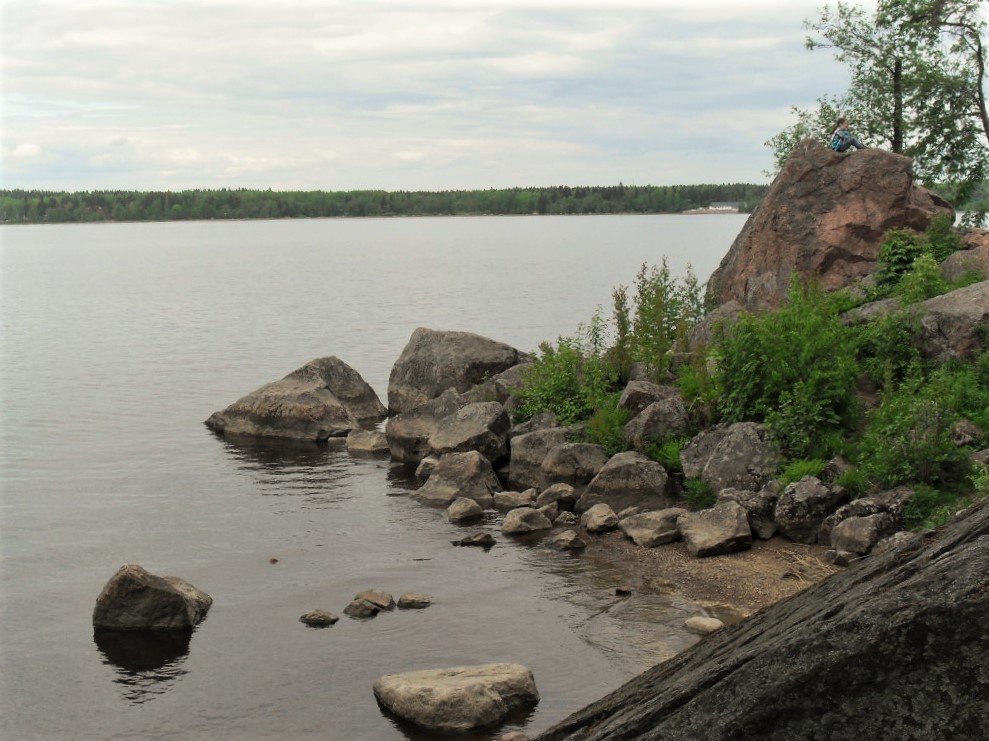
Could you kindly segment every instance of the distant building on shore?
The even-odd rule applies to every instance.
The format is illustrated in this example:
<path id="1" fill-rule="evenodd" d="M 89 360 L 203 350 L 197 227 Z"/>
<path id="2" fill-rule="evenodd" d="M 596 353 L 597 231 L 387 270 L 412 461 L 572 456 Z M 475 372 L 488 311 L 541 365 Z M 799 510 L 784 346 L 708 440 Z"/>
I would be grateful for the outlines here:
<path id="1" fill-rule="evenodd" d="M 686 214 L 731 214 L 740 212 L 741 202 L 737 201 L 732 201 L 728 202 L 713 202 L 707 207 L 692 209 L 682 212 Z"/>

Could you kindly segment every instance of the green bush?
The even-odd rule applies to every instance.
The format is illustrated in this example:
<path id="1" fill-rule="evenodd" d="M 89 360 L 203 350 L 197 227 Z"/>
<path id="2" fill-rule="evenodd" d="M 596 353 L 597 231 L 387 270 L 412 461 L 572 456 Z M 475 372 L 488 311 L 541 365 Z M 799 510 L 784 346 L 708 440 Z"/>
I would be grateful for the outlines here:
<path id="1" fill-rule="evenodd" d="M 684 483 L 685 497 L 687 501 L 693 509 L 704 509 L 714 506 L 717 500 L 717 495 L 706 482 L 700 479 L 687 479 Z"/>
<path id="2" fill-rule="evenodd" d="M 720 391 L 716 377 L 711 371 L 708 364 L 708 358 L 701 356 L 690 357 L 690 361 L 677 367 L 677 384 L 690 414 L 701 426 L 708 426 L 717 422 L 719 417 L 719 403 Z"/>
<path id="3" fill-rule="evenodd" d="M 970 477 L 975 495 L 979 497 L 985 497 L 989 496 L 989 466 L 984 465 L 980 465 L 975 467 Z"/>
<path id="4" fill-rule="evenodd" d="M 889 289 L 896 285 L 902 276 L 910 270 L 915 260 L 923 254 L 928 251 L 928 246 L 920 233 L 904 229 L 892 229 L 887 232 L 885 239 L 879 250 L 877 263 L 876 280 L 877 288 L 881 289 L 885 287 Z"/>
<path id="5" fill-rule="evenodd" d="M 778 478 L 783 486 L 798 481 L 805 476 L 810 476 L 819 477 L 821 473 L 826 465 L 826 461 L 822 459 L 799 459 L 790 462 L 783 470 Z"/>
<path id="6" fill-rule="evenodd" d="M 917 316 L 910 312 L 902 312 L 881 317 L 860 328 L 857 334 L 859 363 L 866 377 L 879 386 L 884 386 L 901 382 L 910 370 L 919 367 L 923 361 L 915 339 L 920 330 Z"/>
<path id="7" fill-rule="evenodd" d="M 661 444 L 654 444 L 646 449 L 646 455 L 653 460 L 660 463 L 669 472 L 675 474 L 682 474 L 682 463 L 680 457 L 680 452 L 685 445 L 689 442 L 689 438 L 685 437 L 678 437 L 667 440 Z"/>
<path id="8" fill-rule="evenodd" d="M 548 343 L 541 343 L 534 362 L 523 371 L 523 386 L 512 393 L 520 403 L 515 416 L 519 419 L 524 420 L 544 411 L 553 411 L 562 424 L 569 424 L 586 419 L 598 408 L 604 406 L 616 380 L 614 370 L 599 357 L 582 352 L 583 343 L 577 338 L 560 337 L 555 348 Z"/>
<path id="9" fill-rule="evenodd" d="M 917 303 L 942 294 L 948 290 L 949 286 L 941 273 L 940 267 L 935 258 L 930 252 L 924 252 L 915 259 L 909 271 L 902 276 L 895 289 L 895 293 L 907 304 Z"/>
<path id="10" fill-rule="evenodd" d="M 925 240 L 933 256 L 938 263 L 942 262 L 953 253 L 963 248 L 963 241 L 953 227 L 953 218 L 945 213 L 932 219 L 925 231 Z"/>
<path id="11" fill-rule="evenodd" d="M 623 436 L 623 428 L 630 418 L 628 411 L 618 407 L 619 394 L 612 394 L 596 409 L 587 422 L 584 437 L 587 442 L 601 445 L 609 456 L 630 449 L 629 445 Z"/>
<path id="12" fill-rule="evenodd" d="M 852 467 L 838 476 L 834 483 L 846 489 L 854 499 L 864 495 L 870 490 L 870 483 L 868 477 L 864 471 L 857 467 Z"/>
<path id="13" fill-rule="evenodd" d="M 858 372 L 856 335 L 843 325 L 819 287 L 795 281 L 787 304 L 772 313 L 744 315 L 717 340 L 719 359 L 717 377 L 720 390 L 719 409 L 729 421 L 766 421 L 790 457 L 819 457 L 823 440 L 829 438 L 834 431 L 853 424 L 856 417 L 855 383 Z"/>

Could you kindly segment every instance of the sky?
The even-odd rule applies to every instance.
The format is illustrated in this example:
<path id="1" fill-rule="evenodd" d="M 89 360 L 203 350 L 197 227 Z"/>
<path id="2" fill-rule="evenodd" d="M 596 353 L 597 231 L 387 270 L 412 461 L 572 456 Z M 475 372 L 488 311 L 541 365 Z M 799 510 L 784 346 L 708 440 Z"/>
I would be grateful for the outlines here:
<path id="1" fill-rule="evenodd" d="M 246 0 L 76 0 L 72 2 L 0 0 L 0 187 L 68 190 L 221 188 L 434 190 L 524 186 L 764 182 L 773 160 L 764 142 L 791 122 L 790 105 L 810 106 L 821 94 L 844 92 L 849 77 L 828 51 L 806 51 L 804 21 L 823 3 L 800 0 L 733 1 L 371 0 L 250 2 Z"/>

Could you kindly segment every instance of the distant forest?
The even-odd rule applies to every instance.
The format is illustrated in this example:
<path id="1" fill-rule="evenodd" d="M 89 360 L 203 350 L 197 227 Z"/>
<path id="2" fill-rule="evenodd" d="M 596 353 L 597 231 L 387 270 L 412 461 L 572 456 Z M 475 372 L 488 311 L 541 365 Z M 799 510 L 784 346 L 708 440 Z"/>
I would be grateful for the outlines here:
<path id="1" fill-rule="evenodd" d="M 562 187 L 445 191 L 283 191 L 238 189 L 166 191 L 98 191 L 64 192 L 32 190 L 0 190 L 0 221 L 7 223 L 60 223 L 71 222 L 338 217 L 561 214 L 678 213 L 720 202 L 737 202 L 741 211 L 752 211 L 769 186 L 740 183 L 715 185 Z"/>

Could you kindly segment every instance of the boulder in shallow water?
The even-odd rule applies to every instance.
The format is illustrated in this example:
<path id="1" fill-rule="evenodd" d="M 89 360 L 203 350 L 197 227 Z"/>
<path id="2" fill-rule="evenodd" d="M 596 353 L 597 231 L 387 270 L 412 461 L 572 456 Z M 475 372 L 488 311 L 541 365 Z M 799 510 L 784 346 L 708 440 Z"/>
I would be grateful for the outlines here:
<path id="1" fill-rule="evenodd" d="M 425 609 L 433 603 L 430 596 L 419 593 L 414 593 L 410 592 L 401 595 L 398 601 L 398 608 L 403 610 L 410 609 Z"/>
<path id="2" fill-rule="evenodd" d="M 375 455 L 388 454 L 390 450 L 388 441 L 384 432 L 377 430 L 354 429 L 347 435 L 346 446 L 349 453 L 359 455 Z"/>
<path id="3" fill-rule="evenodd" d="M 357 594 L 354 599 L 366 601 L 372 604 L 382 610 L 391 610 L 395 608 L 395 602 L 391 594 L 380 590 L 373 590 L 365 590 Z"/>
<path id="4" fill-rule="evenodd" d="M 360 599 L 354 599 L 344 610 L 344 614 L 356 619 L 366 619 L 374 617 L 380 612 L 380 608 L 376 605 L 366 600 Z"/>
<path id="5" fill-rule="evenodd" d="M 541 512 L 530 507 L 520 507 L 507 513 L 502 528 L 503 533 L 509 535 L 521 535 L 552 528 L 552 522 Z"/>
<path id="6" fill-rule="evenodd" d="M 495 493 L 493 499 L 493 505 L 495 509 L 501 512 L 507 512 L 520 507 L 531 506 L 535 503 L 536 489 L 529 489 L 523 492 L 511 491 L 507 491 Z"/>
<path id="7" fill-rule="evenodd" d="M 479 504 L 472 499 L 459 497 L 447 508 L 447 517 L 451 523 L 458 524 L 474 521 L 483 516 L 483 510 Z"/>
<path id="8" fill-rule="evenodd" d="M 466 497 L 474 500 L 485 510 L 493 505 L 493 493 L 500 490 L 500 485 L 489 461 L 476 451 L 460 453 L 450 453 L 441 457 L 435 468 L 424 485 L 413 493 L 414 497 L 429 505 L 447 507 L 458 497 Z"/>
<path id="9" fill-rule="evenodd" d="M 431 454 L 437 456 L 452 452 L 478 451 L 490 461 L 496 461 L 504 457 L 508 451 L 507 434 L 511 424 L 507 413 L 502 405 L 496 402 L 479 402 L 466 405 L 450 415 L 438 421 L 436 430 L 428 439 Z"/>
<path id="10" fill-rule="evenodd" d="M 472 333 L 452 331 L 436 331 L 425 328 L 417 328 L 390 372 L 388 392 L 388 406 L 392 413 L 405 413 L 438 396 L 449 388 L 461 394 L 520 363 L 526 356 L 510 346 Z"/>
<path id="11" fill-rule="evenodd" d="M 391 417 L 387 422 L 385 432 L 393 459 L 406 464 L 415 464 L 430 456 L 429 438 L 439 430 L 442 421 L 467 404 L 463 397 L 454 390 L 450 389 L 412 411 Z"/>
<path id="12" fill-rule="evenodd" d="M 536 704 L 540 699 L 531 671 L 520 665 L 506 663 L 427 670 L 384 676 L 374 681 L 373 690 L 379 703 L 391 713 L 426 730 L 441 733 L 463 733 L 484 729 L 501 722 L 513 711 Z"/>
<path id="13" fill-rule="evenodd" d="M 487 549 L 491 547 L 496 543 L 496 539 L 489 533 L 483 532 L 478 532 L 467 536 L 458 541 L 453 542 L 454 545 L 469 547 L 479 547 Z"/>
<path id="14" fill-rule="evenodd" d="M 204 423 L 217 434 L 271 437 L 318 441 L 347 434 L 350 430 L 384 419 L 387 411 L 373 390 L 354 369 L 336 357 L 326 357 L 311 361 L 282 379 L 265 385 L 240 399 L 222 411 L 215 413 Z"/>
<path id="15" fill-rule="evenodd" d="M 327 611 L 316 609 L 308 612 L 299 617 L 299 621 L 311 627 L 325 627 L 330 626 L 338 622 L 339 618 L 335 615 Z"/>
<path id="16" fill-rule="evenodd" d="M 121 567 L 106 584 L 97 599 L 93 615 L 94 628 L 117 630 L 189 630 L 204 619 L 213 602 L 211 597 L 182 579 L 172 576 L 161 577 L 150 573 L 138 565 L 130 564 Z"/>
<path id="17" fill-rule="evenodd" d="M 560 533 L 553 537 L 551 543 L 553 547 L 559 550 L 580 550 L 586 548 L 586 544 L 584 540 L 579 537 L 578 533 L 574 530 L 570 529 Z"/>

